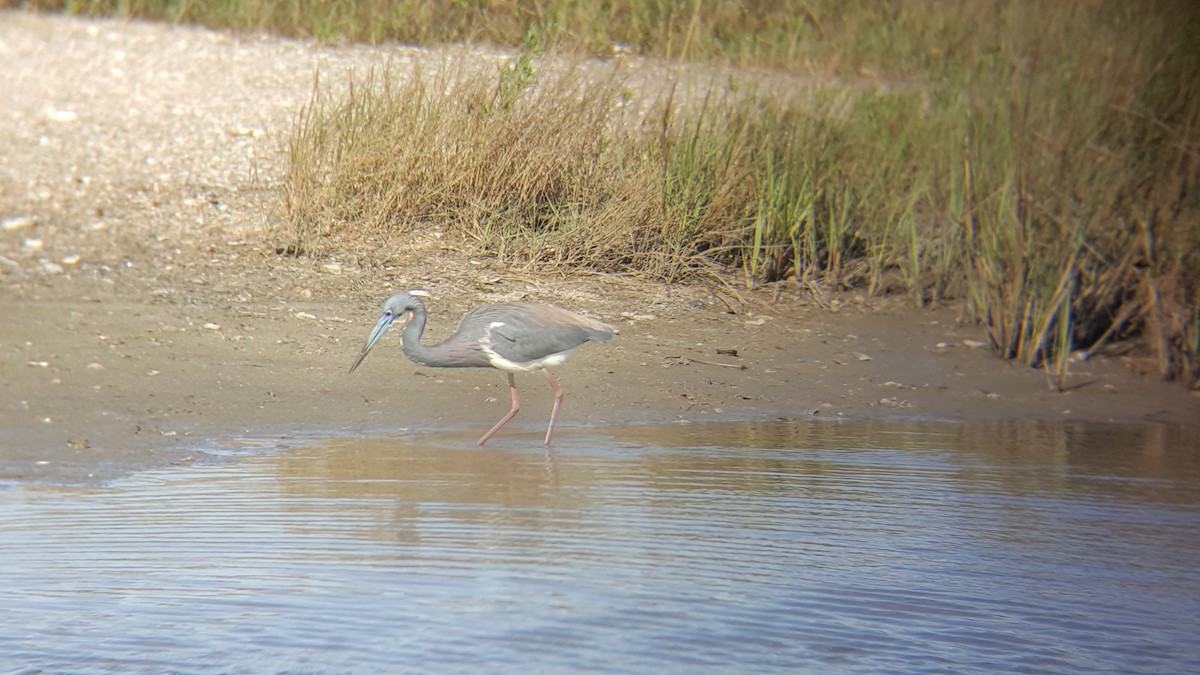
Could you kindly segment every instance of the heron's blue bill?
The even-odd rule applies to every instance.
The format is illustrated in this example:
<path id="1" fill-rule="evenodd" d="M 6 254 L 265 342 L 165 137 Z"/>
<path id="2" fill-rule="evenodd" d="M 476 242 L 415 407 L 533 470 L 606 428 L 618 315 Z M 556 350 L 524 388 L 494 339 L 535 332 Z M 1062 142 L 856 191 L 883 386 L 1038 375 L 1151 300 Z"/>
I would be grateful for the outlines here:
<path id="1" fill-rule="evenodd" d="M 381 315 L 362 350 L 354 363 L 348 371 L 353 372 L 365 359 L 370 351 L 375 345 L 385 334 L 392 324 L 395 318 L 389 311 Z"/>

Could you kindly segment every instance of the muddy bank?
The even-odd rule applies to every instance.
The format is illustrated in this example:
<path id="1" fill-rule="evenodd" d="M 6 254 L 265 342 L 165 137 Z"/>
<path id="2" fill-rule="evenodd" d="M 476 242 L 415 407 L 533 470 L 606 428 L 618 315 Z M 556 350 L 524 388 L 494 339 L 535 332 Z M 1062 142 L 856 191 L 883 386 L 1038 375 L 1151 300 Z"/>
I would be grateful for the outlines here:
<path id="1" fill-rule="evenodd" d="M 1181 423 L 1193 420 L 1200 395 L 1157 380 L 1127 356 L 1075 363 L 1066 394 L 1049 391 L 1044 375 L 968 345 L 985 340 L 978 328 L 959 323 L 952 307 L 915 311 L 905 301 L 842 297 L 817 299 L 800 289 L 733 294 L 704 286 L 670 288 L 626 278 L 563 278 L 505 266 L 433 231 L 398 242 L 394 265 L 367 269 L 350 259 L 294 259 L 277 256 L 270 229 L 284 141 L 294 113 L 308 98 L 315 71 L 336 82 L 385 59 L 442 59 L 446 55 L 409 49 L 331 48 L 261 37 L 239 37 L 167 25 L 81 20 L 0 11 L 0 89 L 19 93 L 0 102 L 0 383 L 0 479 L 101 480 L 141 467 L 187 462 L 220 439 L 245 435 L 292 437 L 327 434 L 402 435 L 461 428 L 470 440 L 508 409 L 505 376 L 492 370 L 428 370 L 406 361 L 393 337 L 379 346 L 358 373 L 346 373 L 387 294 L 405 287 L 431 290 L 431 337 L 446 337 L 462 312 L 480 303 L 514 300 L 549 301 L 595 316 L 621 329 L 613 343 L 586 346 L 557 375 L 568 393 L 560 423 L 564 445 L 576 428 L 594 425 L 810 416 L 822 419 L 903 416 L 950 420 L 1006 419 Z M 524 411 L 494 443 L 537 443 L 552 399 L 540 376 L 521 377 Z"/>

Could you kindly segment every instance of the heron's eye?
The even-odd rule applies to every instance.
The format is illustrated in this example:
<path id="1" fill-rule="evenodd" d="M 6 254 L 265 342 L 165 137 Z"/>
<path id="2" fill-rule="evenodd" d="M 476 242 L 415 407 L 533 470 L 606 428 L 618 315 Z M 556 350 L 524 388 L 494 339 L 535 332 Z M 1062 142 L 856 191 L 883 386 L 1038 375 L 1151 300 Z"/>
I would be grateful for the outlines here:
<path id="1" fill-rule="evenodd" d="M 384 312 L 384 316 L 388 316 L 388 317 L 392 316 L 392 312 L 390 310 Z"/>

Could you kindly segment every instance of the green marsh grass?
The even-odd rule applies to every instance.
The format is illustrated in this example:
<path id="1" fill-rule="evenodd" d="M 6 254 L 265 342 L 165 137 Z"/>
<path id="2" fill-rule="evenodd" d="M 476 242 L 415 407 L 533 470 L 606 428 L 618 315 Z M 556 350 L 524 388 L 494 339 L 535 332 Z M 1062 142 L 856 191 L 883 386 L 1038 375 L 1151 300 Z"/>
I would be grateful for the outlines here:
<path id="1" fill-rule="evenodd" d="M 1026 60 L 974 73 L 972 79 L 849 93 L 832 88 L 785 93 L 743 82 L 683 82 L 639 94 L 620 64 L 590 64 L 585 78 L 547 58 L 515 57 L 511 65 L 436 87 L 427 87 L 420 73 L 365 82 L 346 100 L 309 106 L 307 129 L 358 119 L 391 120 L 359 153 L 352 144 L 364 128 L 348 126 L 310 162 L 311 150 L 296 153 L 306 166 L 323 166 L 332 180 L 306 184 L 297 193 L 327 193 L 333 215 L 289 212 L 292 223 L 340 223 L 346 233 L 363 234 L 384 226 L 395 233 L 433 223 L 471 236 L 515 263 L 642 274 L 666 280 L 736 270 L 755 285 L 788 278 L 880 292 L 899 286 L 919 304 L 961 297 L 1002 356 L 1045 369 L 1056 389 L 1067 385 L 1069 354 L 1158 325 L 1149 335 L 1163 375 L 1196 378 L 1196 252 L 1185 247 L 1196 240 L 1195 101 L 1177 103 L 1184 125 L 1128 112 L 1141 84 L 1129 72 L 1138 62 L 1137 45 L 1095 53 L 1068 54 L 1084 37 L 1059 25 L 1084 19 L 1070 7 L 1062 20 L 1039 29 L 1033 16 L 1023 30 Z M 1159 154 L 1129 138 L 1157 126 Z M 437 119 L 438 134 L 421 131 Z"/>

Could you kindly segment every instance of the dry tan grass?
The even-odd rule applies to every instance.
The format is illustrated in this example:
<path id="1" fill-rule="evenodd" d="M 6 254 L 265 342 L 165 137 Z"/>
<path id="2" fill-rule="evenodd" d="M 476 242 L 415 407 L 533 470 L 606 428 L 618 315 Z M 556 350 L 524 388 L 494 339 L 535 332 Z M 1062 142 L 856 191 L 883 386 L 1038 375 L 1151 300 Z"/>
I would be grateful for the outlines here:
<path id="1" fill-rule="evenodd" d="M 395 239 L 409 232 L 433 226 L 466 237 L 507 262 L 544 269 L 569 267 L 677 278 L 713 262 L 707 252 L 741 236 L 746 202 L 752 200 L 748 150 L 740 134 L 713 133 L 708 125 L 739 123 L 730 119 L 729 111 L 686 114 L 693 102 L 675 99 L 671 89 L 635 103 L 627 70 L 621 65 L 544 68 L 524 56 L 494 71 L 459 66 L 437 74 L 383 70 L 371 73 L 341 100 L 326 99 L 318 88 L 310 105 L 300 114 L 291 143 L 283 211 L 298 250 L 319 251 L 365 239 Z M 708 139 L 730 139 L 715 147 Z"/>

